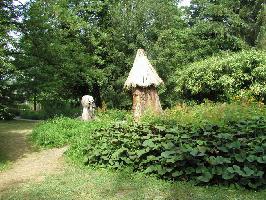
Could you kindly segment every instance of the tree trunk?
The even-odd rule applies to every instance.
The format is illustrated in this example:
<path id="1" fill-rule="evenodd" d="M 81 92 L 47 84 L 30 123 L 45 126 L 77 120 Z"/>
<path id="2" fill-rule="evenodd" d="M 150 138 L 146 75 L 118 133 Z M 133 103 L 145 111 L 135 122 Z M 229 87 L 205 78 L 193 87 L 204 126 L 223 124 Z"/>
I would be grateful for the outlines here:
<path id="1" fill-rule="evenodd" d="M 260 31 L 258 35 L 257 42 L 257 47 L 260 49 L 266 50 L 266 5 L 264 5 L 261 11 L 260 17 L 261 23 Z"/>
<path id="2" fill-rule="evenodd" d="M 96 107 L 100 107 L 101 109 L 102 105 L 102 102 L 100 90 L 100 85 L 99 87 L 98 83 L 94 83 L 93 86 L 93 96 L 95 100 L 95 103 Z"/>
<path id="3" fill-rule="evenodd" d="M 34 107 L 33 109 L 35 110 L 33 111 L 37 111 L 37 98 L 35 93 L 33 99 Z"/>
<path id="4" fill-rule="evenodd" d="M 140 117 L 147 111 L 148 111 L 152 112 L 156 114 L 160 114 L 162 111 L 162 110 L 158 94 L 156 88 L 153 86 L 151 86 L 146 88 L 138 87 L 134 88 L 133 91 L 133 116 L 135 121 L 139 121 Z"/>

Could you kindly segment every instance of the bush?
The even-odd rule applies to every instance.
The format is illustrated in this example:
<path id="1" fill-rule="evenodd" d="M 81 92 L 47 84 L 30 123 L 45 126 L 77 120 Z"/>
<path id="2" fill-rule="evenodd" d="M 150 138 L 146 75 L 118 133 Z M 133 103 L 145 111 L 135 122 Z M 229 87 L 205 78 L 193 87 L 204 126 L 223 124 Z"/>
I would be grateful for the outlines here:
<path id="1" fill-rule="evenodd" d="M 265 153 L 266 149 L 266 109 L 262 106 L 256 104 L 246 105 L 235 104 L 229 105 L 225 104 L 219 105 L 214 105 L 208 104 L 197 106 L 194 108 L 183 108 L 172 111 L 168 111 L 162 118 L 156 117 L 146 118 L 144 123 L 138 124 L 131 123 L 127 124 L 120 123 L 94 130 L 94 134 L 87 134 L 86 137 L 81 138 L 82 142 L 74 148 L 82 149 L 85 165 L 104 166 L 108 166 L 114 168 L 120 168 L 126 166 L 130 166 L 137 170 L 158 175 L 159 177 L 174 180 L 193 180 L 199 183 L 225 184 L 236 183 L 248 187 L 255 188 L 266 185 L 266 177 L 265 172 L 266 157 Z"/>
<path id="2" fill-rule="evenodd" d="M 61 100 L 47 100 L 42 102 L 42 110 L 45 114 L 46 119 L 51 118 L 58 116 L 61 116 L 75 118 L 81 115 L 81 111 L 82 109 L 78 106 L 72 106 L 70 102 Z"/>
<path id="3" fill-rule="evenodd" d="M 179 70 L 175 76 L 176 82 L 176 90 L 182 98 L 192 99 L 201 101 L 204 99 L 208 99 L 217 101 L 224 100 L 230 100 L 235 96 L 248 94 L 260 99 L 266 98 L 266 87 L 265 83 L 266 71 L 266 55 L 265 51 L 258 51 L 252 50 L 250 51 L 243 51 L 239 53 L 224 54 L 217 56 L 211 57 L 202 61 L 196 62 L 188 66 L 182 71 Z"/>
<path id="4" fill-rule="evenodd" d="M 43 101 L 42 104 L 42 109 L 37 111 L 34 111 L 29 108 L 29 106 L 25 105 L 18 105 L 20 111 L 19 114 L 22 118 L 26 119 L 41 120 L 50 119 L 56 117 L 64 116 L 65 117 L 76 118 L 81 115 L 81 108 L 73 106 L 68 102 L 66 101 Z"/>

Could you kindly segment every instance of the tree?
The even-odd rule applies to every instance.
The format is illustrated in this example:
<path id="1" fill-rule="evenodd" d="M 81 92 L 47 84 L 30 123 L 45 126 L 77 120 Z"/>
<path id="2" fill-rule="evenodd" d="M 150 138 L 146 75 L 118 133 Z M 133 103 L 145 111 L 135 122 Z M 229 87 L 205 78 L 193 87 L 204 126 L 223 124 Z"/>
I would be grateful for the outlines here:
<path id="1" fill-rule="evenodd" d="M 191 5 L 188 10 L 189 23 L 193 31 L 193 35 L 198 38 L 205 48 L 203 52 L 209 55 L 218 51 L 221 50 L 238 51 L 242 49 L 248 48 L 248 46 L 254 47 L 256 45 L 256 41 L 259 35 L 262 24 L 260 16 L 263 11 L 263 4 L 264 0 L 192 0 Z"/>
<path id="2" fill-rule="evenodd" d="M 23 35 L 20 42 L 21 49 L 21 53 L 17 58 L 17 62 L 22 74 L 20 78 L 22 88 L 27 91 L 29 97 L 36 96 L 42 100 L 57 100 L 70 99 L 74 100 L 80 97 L 86 90 L 86 78 L 84 74 L 90 62 L 88 56 L 83 53 L 85 48 L 80 41 L 80 36 L 86 27 L 82 21 L 75 15 L 75 11 L 68 9 L 67 1 L 50 2 L 39 0 L 40 1 L 33 2 L 25 13 L 25 17 L 23 30 Z"/>
<path id="3" fill-rule="evenodd" d="M 130 102 L 128 97 L 123 90 L 123 85 L 126 77 L 132 65 L 135 52 L 138 48 L 143 47 L 149 51 L 158 39 L 161 32 L 173 26 L 177 25 L 176 20 L 176 16 L 180 17 L 176 1 L 146 1 L 142 0 L 128 1 L 73 1 L 59 0 L 55 2 L 51 1 L 38 0 L 31 3 L 28 11 L 25 12 L 25 18 L 23 31 L 23 35 L 21 41 L 21 54 L 17 59 L 19 67 L 23 73 L 22 79 L 26 86 L 29 82 L 32 87 L 27 87 L 29 96 L 36 94 L 41 98 L 52 98 L 60 95 L 63 99 L 71 99 L 75 100 L 80 99 L 83 94 L 92 94 L 96 99 L 96 103 L 99 107 L 104 99 L 109 106 L 116 107 L 130 107 Z M 173 13 L 172 17 L 169 13 Z"/>
<path id="4" fill-rule="evenodd" d="M 10 51 L 11 51 L 12 38 L 9 33 L 14 30 L 16 15 L 15 8 L 12 3 L 12 0 L 4 0 L 0 2 L 0 119 L 10 118 L 11 116 L 10 112 L 8 108 L 14 101 L 14 83 L 13 85 L 14 79 L 15 66 L 12 63 L 12 59 Z"/>
<path id="5" fill-rule="evenodd" d="M 258 48 L 263 49 L 265 50 L 266 48 L 266 7 L 264 4 L 264 6 L 261 10 L 258 20 L 259 24 L 261 24 L 259 33 L 257 39 L 257 44 Z"/>
<path id="6" fill-rule="evenodd" d="M 238 51 L 247 47 L 245 41 L 241 35 L 241 31 L 247 23 L 239 16 L 239 1 L 231 0 L 192 0 L 191 4 L 188 11 L 189 17 L 189 24 L 191 27 L 192 35 L 195 39 L 195 46 L 201 53 L 204 58 L 220 51 Z"/>
<path id="7" fill-rule="evenodd" d="M 246 26 L 243 26 L 241 30 L 241 34 L 242 36 L 249 45 L 253 47 L 256 46 L 256 41 L 260 34 L 260 31 L 265 22 L 265 20 L 263 23 L 263 15 L 265 15 L 265 14 L 263 10 L 263 6 L 266 2 L 263 0 L 239 0 L 235 2 L 238 4 L 237 5 L 236 10 L 237 14 L 239 14 L 240 18 L 244 21 L 245 25 Z"/>
<path id="8" fill-rule="evenodd" d="M 262 9 L 262 1 L 249 1 L 221 0 L 192 0 L 189 8 L 186 9 L 187 13 L 184 18 L 184 23 L 188 25 L 180 29 L 174 27 L 171 29 L 164 31 L 158 41 L 158 52 L 160 52 L 157 56 L 159 62 L 167 66 L 174 66 L 166 74 L 170 75 L 169 81 L 165 90 L 167 95 L 164 99 L 168 99 L 167 105 L 172 105 L 179 98 L 177 93 L 173 93 L 174 89 L 176 85 L 175 81 L 178 77 L 175 76 L 180 76 L 190 63 L 196 62 L 200 60 L 205 59 L 215 54 L 219 54 L 224 51 L 232 52 L 236 52 L 253 47 L 255 44 L 259 27 L 263 24 L 260 18 Z M 164 51 L 160 51 L 160 47 L 165 47 Z M 170 99 L 168 94 L 173 94 Z M 172 72 L 176 70 L 176 74 Z"/>
<path id="9" fill-rule="evenodd" d="M 174 71 L 177 66 L 173 65 L 169 65 L 164 62 L 160 62 L 160 55 L 164 52 L 168 50 L 163 46 L 158 45 L 158 42 L 164 32 L 176 27 L 180 30 L 185 27 L 181 10 L 177 5 L 178 1 L 167 0 L 167 1 L 135 0 L 133 1 L 120 1 L 110 7 L 110 13 L 107 28 L 107 33 L 110 39 L 107 48 L 109 66 L 113 72 L 111 76 L 108 78 L 110 85 L 105 92 L 105 99 L 107 99 L 115 105 L 122 105 L 130 108 L 131 102 L 127 96 L 123 95 L 123 85 L 132 66 L 134 57 L 138 48 L 144 48 L 147 52 L 148 56 L 163 79 L 167 87 L 169 80 L 169 75 Z M 161 95 L 165 97 L 169 97 L 168 91 L 161 93 Z M 167 104 L 168 98 L 164 98 L 163 104 Z M 172 48 L 173 53 L 177 51 Z M 119 92 L 119 97 L 116 93 Z"/>

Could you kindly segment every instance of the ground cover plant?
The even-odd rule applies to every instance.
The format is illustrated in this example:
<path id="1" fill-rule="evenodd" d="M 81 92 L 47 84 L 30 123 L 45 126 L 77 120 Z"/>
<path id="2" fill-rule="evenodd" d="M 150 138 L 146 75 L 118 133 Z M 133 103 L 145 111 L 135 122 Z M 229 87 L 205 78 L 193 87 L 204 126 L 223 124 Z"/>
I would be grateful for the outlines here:
<path id="1" fill-rule="evenodd" d="M 265 186 L 265 167 L 266 157 L 265 155 L 266 143 L 265 133 L 266 129 L 266 110 L 263 104 L 259 103 L 248 102 L 242 103 L 239 102 L 230 104 L 217 104 L 207 103 L 192 107 L 183 105 L 167 111 L 162 116 L 158 117 L 148 115 L 143 118 L 141 123 L 136 124 L 131 122 L 113 120 L 88 123 L 67 121 L 71 119 L 58 119 L 54 127 L 58 128 L 58 131 L 46 131 L 51 129 L 44 124 L 35 129 L 33 136 L 34 140 L 39 144 L 46 146 L 54 146 L 66 144 L 70 144 L 70 149 L 67 153 L 69 157 L 78 162 L 86 165 L 93 166 L 109 167 L 119 169 L 126 167 L 131 167 L 135 170 L 150 174 L 154 174 L 161 178 L 172 180 L 192 180 L 198 184 L 237 184 L 251 188 L 257 188 Z"/>

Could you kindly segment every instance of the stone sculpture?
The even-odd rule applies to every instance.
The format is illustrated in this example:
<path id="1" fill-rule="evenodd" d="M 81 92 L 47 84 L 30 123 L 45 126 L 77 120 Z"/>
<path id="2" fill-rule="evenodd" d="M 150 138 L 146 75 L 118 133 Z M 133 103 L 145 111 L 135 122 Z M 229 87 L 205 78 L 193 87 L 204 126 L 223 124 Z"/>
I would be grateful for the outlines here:
<path id="1" fill-rule="evenodd" d="M 89 95 L 86 95 L 82 97 L 81 103 L 83 107 L 82 118 L 82 120 L 87 121 L 94 119 L 95 115 L 95 105 L 93 97 Z"/>

